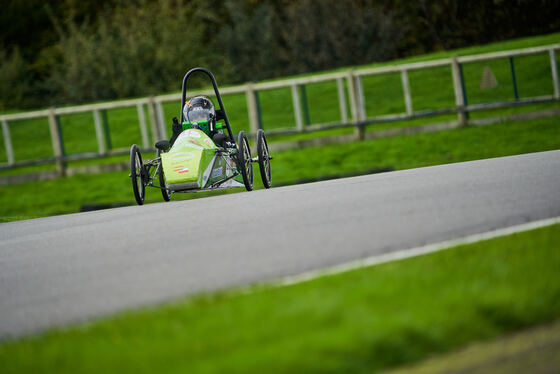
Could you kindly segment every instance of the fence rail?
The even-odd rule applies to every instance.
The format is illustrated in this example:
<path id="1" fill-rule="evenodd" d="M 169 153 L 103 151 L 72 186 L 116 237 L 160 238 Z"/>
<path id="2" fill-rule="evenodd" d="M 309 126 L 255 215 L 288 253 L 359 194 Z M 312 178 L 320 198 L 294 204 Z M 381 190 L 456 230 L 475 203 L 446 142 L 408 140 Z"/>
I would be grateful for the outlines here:
<path id="1" fill-rule="evenodd" d="M 362 139 L 365 126 L 375 123 L 410 119 L 447 113 L 456 113 L 459 125 L 468 123 L 468 113 L 472 111 L 555 101 L 560 101 L 560 92 L 556 59 L 556 53 L 560 48 L 560 43 L 545 46 L 465 56 L 459 56 L 429 61 L 344 71 L 268 82 L 254 83 L 222 88 L 221 92 L 223 96 L 245 94 L 247 103 L 249 127 L 252 134 L 256 133 L 259 128 L 263 128 L 261 117 L 258 93 L 262 91 L 286 88 L 290 89 L 294 113 L 294 124 L 292 128 L 270 131 L 266 133 L 286 134 L 315 131 L 338 127 L 355 127 L 357 136 Z M 21 113 L 0 115 L 3 136 L 7 162 L 0 165 L 2 169 L 19 166 L 52 162 L 56 162 L 60 174 L 64 173 L 66 161 L 99 157 L 109 155 L 126 153 L 128 149 L 111 149 L 106 114 L 107 110 L 136 107 L 139 127 L 143 149 L 150 149 L 148 121 L 153 142 L 163 138 L 168 138 L 163 103 L 175 101 L 180 101 L 180 92 L 158 96 L 58 108 L 52 108 Z M 468 105 L 462 68 L 464 64 L 505 58 L 509 58 L 515 94 L 515 101 L 490 102 Z M 430 69 L 450 66 L 455 98 L 455 106 L 450 108 L 415 111 L 411 94 L 408 72 L 416 70 Z M 365 97 L 362 80 L 365 76 L 400 73 L 405 112 L 381 116 L 368 117 L 366 112 Z M 45 117 L 48 121 L 53 151 L 53 157 L 36 160 L 16 160 L 14 154 L 10 126 L 18 121 Z M 536 97 L 518 98 L 513 57 L 548 53 L 549 57 L 553 90 L 551 95 Z M 98 146 L 96 151 L 77 154 L 65 154 L 64 141 L 60 128 L 60 116 L 89 112 L 92 114 L 92 119 Z M 308 84 L 335 81 L 341 121 L 323 124 L 311 124 L 309 119 L 305 89 Z M 201 90 L 199 94 L 212 95 L 213 90 Z M 148 111 L 148 119 L 145 115 L 145 107 Z"/>

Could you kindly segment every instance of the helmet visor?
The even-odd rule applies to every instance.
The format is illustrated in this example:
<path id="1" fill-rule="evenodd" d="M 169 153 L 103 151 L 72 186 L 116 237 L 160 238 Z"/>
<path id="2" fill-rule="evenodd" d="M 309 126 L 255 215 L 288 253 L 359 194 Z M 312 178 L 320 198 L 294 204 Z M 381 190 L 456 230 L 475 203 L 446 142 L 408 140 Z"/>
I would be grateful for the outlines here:
<path id="1" fill-rule="evenodd" d="M 211 112 L 210 110 L 200 107 L 190 107 L 186 106 L 184 114 L 187 121 L 191 122 L 196 121 L 202 121 L 209 120 Z"/>

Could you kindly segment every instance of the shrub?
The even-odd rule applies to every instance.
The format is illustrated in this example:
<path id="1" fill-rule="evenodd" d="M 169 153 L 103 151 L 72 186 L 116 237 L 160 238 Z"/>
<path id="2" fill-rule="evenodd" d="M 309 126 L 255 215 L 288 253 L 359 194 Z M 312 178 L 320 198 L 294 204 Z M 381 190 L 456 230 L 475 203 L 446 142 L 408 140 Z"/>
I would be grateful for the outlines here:
<path id="1" fill-rule="evenodd" d="M 22 57 L 17 47 L 11 54 L 4 50 L 0 50 L 0 110 L 4 110 L 8 108 L 20 107 L 24 106 L 28 101 L 28 97 L 32 90 L 30 77 L 28 73 L 28 66 Z"/>
<path id="2" fill-rule="evenodd" d="M 71 20 L 64 23 L 60 37 L 61 63 L 54 66 L 48 81 L 54 91 L 60 94 L 60 101 L 72 101 L 77 102 L 155 94 L 179 89 L 182 76 L 187 68 L 201 65 L 220 71 L 227 71 L 227 63 L 214 52 L 207 36 L 209 23 L 195 2 L 187 2 L 168 0 L 158 0 L 151 2 L 145 2 L 140 6 L 128 6 L 105 10 L 105 14 L 99 18 L 95 26 L 84 23 L 80 25 Z"/>

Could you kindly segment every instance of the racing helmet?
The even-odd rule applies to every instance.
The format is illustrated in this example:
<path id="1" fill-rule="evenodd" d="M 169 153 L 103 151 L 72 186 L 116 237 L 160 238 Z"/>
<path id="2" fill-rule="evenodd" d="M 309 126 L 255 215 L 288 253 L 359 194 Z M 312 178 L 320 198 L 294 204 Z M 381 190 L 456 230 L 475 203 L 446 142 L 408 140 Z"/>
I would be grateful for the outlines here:
<path id="1" fill-rule="evenodd" d="M 192 126 L 196 126 L 208 134 L 214 128 L 215 114 L 215 109 L 211 100 L 204 96 L 196 96 L 184 103 L 183 112 L 184 121 L 186 121 Z"/>

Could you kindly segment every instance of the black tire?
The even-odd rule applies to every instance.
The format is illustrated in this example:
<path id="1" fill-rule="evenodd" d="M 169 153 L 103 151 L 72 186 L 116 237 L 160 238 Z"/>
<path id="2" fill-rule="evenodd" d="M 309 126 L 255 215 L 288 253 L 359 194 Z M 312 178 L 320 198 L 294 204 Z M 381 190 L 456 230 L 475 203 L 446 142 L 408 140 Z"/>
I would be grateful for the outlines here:
<path id="1" fill-rule="evenodd" d="M 135 198 L 138 205 L 143 205 L 144 201 L 145 193 L 145 183 L 142 170 L 143 168 L 143 164 L 140 152 L 137 145 L 135 144 L 131 146 L 130 155 L 130 176 L 132 181 L 132 185 Z"/>
<path id="2" fill-rule="evenodd" d="M 253 187 L 253 173 L 251 152 L 249 146 L 248 140 L 246 135 L 242 130 L 238 136 L 238 141 L 237 145 L 238 149 L 238 155 L 237 159 L 238 163 L 237 168 L 241 172 L 245 186 L 247 191 L 252 191 Z"/>
<path id="3" fill-rule="evenodd" d="M 257 133 L 257 150 L 259 166 L 262 181 L 265 188 L 271 188 L 271 178 L 270 159 L 270 155 L 266 139 L 263 130 L 259 129 Z"/>
<path id="4" fill-rule="evenodd" d="M 166 189 L 165 179 L 164 175 L 163 166 L 160 159 L 159 173 L 158 174 L 160 187 L 162 188 L 161 191 L 163 199 L 167 202 L 170 201 L 170 194 L 169 190 Z M 157 152 L 156 157 L 161 157 L 161 150 L 158 149 Z"/>

